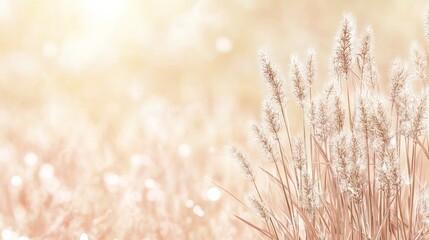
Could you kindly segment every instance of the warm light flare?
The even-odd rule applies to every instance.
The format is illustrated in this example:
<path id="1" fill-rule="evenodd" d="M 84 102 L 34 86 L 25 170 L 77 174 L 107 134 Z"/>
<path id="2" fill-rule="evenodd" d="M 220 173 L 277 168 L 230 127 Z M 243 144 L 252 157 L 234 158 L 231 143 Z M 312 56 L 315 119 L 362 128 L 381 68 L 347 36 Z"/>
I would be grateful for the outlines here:
<path id="1" fill-rule="evenodd" d="M 91 21 L 107 25 L 119 19 L 126 9 L 127 5 L 127 0 L 82 0 L 83 5 L 85 13 L 90 20 Z"/>

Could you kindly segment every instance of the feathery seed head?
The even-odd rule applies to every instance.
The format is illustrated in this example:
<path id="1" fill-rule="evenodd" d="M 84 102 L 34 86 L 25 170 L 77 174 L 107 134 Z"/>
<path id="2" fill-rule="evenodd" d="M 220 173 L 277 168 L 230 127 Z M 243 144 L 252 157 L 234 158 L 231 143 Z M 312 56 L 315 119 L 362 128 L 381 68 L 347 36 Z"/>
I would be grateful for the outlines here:
<path id="1" fill-rule="evenodd" d="M 264 106 L 264 119 L 266 126 L 268 130 L 273 136 L 276 140 L 278 137 L 278 133 L 280 130 L 279 114 L 277 110 L 273 108 L 273 107 L 270 101 L 267 101 Z"/>
<path id="2" fill-rule="evenodd" d="M 308 122 L 310 126 L 314 128 L 316 123 L 317 116 L 316 109 L 316 104 L 315 104 L 313 99 L 310 103 L 310 105 L 306 112 L 306 122 Z"/>
<path id="3" fill-rule="evenodd" d="M 348 160 L 348 156 L 347 139 L 345 134 L 344 133 L 340 133 L 332 139 L 331 146 L 332 155 L 333 161 L 333 165 L 334 173 L 340 185 L 340 189 L 343 191 L 347 191 L 347 178 Z"/>
<path id="4" fill-rule="evenodd" d="M 374 55 L 374 51 L 373 28 L 368 27 L 362 35 L 361 38 L 361 45 L 357 57 L 357 61 L 359 68 L 361 71 L 362 84 L 367 88 L 373 89 L 377 86 L 379 76 L 378 71 L 375 65 Z"/>
<path id="5" fill-rule="evenodd" d="M 419 102 L 416 107 L 416 109 L 414 113 L 415 115 L 413 120 L 412 131 L 412 136 L 415 140 L 416 139 L 424 133 L 427 114 L 427 94 L 425 91 L 421 96 L 421 98 Z"/>
<path id="6" fill-rule="evenodd" d="M 359 165 L 352 163 L 348 172 L 347 185 L 348 185 L 347 189 L 350 196 L 353 200 L 354 202 L 358 203 L 362 202 L 363 199 L 363 195 L 366 184 L 365 183 L 365 172 Z"/>
<path id="7" fill-rule="evenodd" d="M 237 162 L 244 173 L 249 180 L 254 181 L 255 179 L 252 168 L 246 156 L 240 151 L 236 148 L 234 146 L 231 150 L 231 153 L 234 158 Z"/>
<path id="8" fill-rule="evenodd" d="M 326 101 L 330 101 L 339 91 L 340 93 L 339 89 L 339 85 L 337 81 L 334 81 L 332 80 L 328 82 L 325 87 L 324 93 Z"/>
<path id="9" fill-rule="evenodd" d="M 358 137 L 354 134 L 350 137 L 349 150 L 350 155 L 349 155 L 351 162 L 355 163 L 359 165 L 362 165 L 361 160 L 362 162 L 363 155 L 362 146 L 361 142 Z"/>
<path id="10" fill-rule="evenodd" d="M 411 47 L 411 54 L 410 52 L 411 58 L 411 62 L 413 63 L 414 67 L 414 74 L 416 78 L 422 81 L 426 80 L 427 75 L 426 74 L 427 64 L 425 55 L 423 49 L 415 43 L 413 43 Z"/>
<path id="11" fill-rule="evenodd" d="M 402 92 L 399 96 L 397 103 L 398 120 L 399 124 L 399 128 L 398 132 L 403 136 L 409 137 L 413 134 L 414 128 L 418 126 L 415 117 L 418 107 L 417 100 L 412 93 L 410 89 L 406 88 Z M 414 132 L 417 133 L 419 132 Z"/>
<path id="12" fill-rule="evenodd" d="M 349 149 L 349 159 L 347 173 L 347 188 L 350 195 L 353 200 L 357 203 L 362 202 L 364 190 L 366 186 L 366 178 L 365 174 L 366 170 L 366 162 L 364 161 L 362 144 L 357 135 L 353 134 L 348 140 L 347 145 Z"/>
<path id="13" fill-rule="evenodd" d="M 426 188 L 425 188 L 421 190 L 418 197 L 417 210 L 424 223 L 429 224 L 429 190 Z"/>
<path id="14" fill-rule="evenodd" d="M 359 138 L 353 133 L 352 136 L 348 138 L 347 143 L 348 153 L 348 157 L 346 173 L 347 174 L 346 179 L 347 190 L 351 198 L 354 202 L 358 203 L 362 201 L 366 182 L 366 178 L 365 174 L 366 170 L 366 164 L 363 157 L 363 150 L 361 142 Z"/>
<path id="15" fill-rule="evenodd" d="M 310 219 L 312 219 L 315 213 L 316 209 L 320 207 L 321 196 L 321 192 L 318 188 L 311 176 L 307 171 L 303 171 L 301 174 L 301 179 L 302 187 L 300 188 L 299 199 L 299 205 L 305 212 Z"/>
<path id="16" fill-rule="evenodd" d="M 305 151 L 304 142 L 302 138 L 296 138 L 293 145 L 292 153 L 292 159 L 294 163 L 295 168 L 302 172 L 303 168 L 306 168 L 306 164 Z"/>
<path id="17" fill-rule="evenodd" d="M 258 216 L 259 217 L 264 220 L 265 220 L 268 218 L 269 214 L 268 210 L 265 204 L 258 199 L 254 196 L 253 196 L 248 200 L 250 201 L 250 205 L 254 210 Z"/>
<path id="18" fill-rule="evenodd" d="M 399 187 L 402 183 L 403 179 L 402 180 L 402 175 L 400 171 L 400 159 L 397 155 L 396 146 L 392 141 L 389 145 L 386 151 L 387 152 L 386 156 L 388 157 L 386 158 L 389 163 L 390 167 L 390 174 L 391 184 L 396 188 L 394 189 L 399 188 Z"/>
<path id="19" fill-rule="evenodd" d="M 328 138 L 331 132 L 330 117 L 329 110 L 327 102 L 324 98 L 320 98 L 318 102 L 318 104 L 316 114 L 315 134 L 320 141 L 325 142 Z"/>
<path id="20" fill-rule="evenodd" d="M 382 191 L 386 193 L 389 197 L 394 195 L 399 187 L 402 183 L 402 177 L 400 171 L 400 161 L 397 155 L 396 146 L 390 143 L 382 160 L 377 162 L 376 169 L 376 185 L 377 189 Z"/>
<path id="21" fill-rule="evenodd" d="M 260 147 L 263 151 L 265 155 L 269 158 L 270 161 L 276 161 L 278 160 L 277 153 L 275 153 L 274 149 L 273 149 L 271 140 L 267 137 L 265 133 L 258 125 L 254 124 L 253 126 L 253 130 L 257 140 Z"/>
<path id="22" fill-rule="evenodd" d="M 302 74 L 302 72 L 300 68 L 298 60 L 296 56 L 292 56 L 291 60 L 290 69 L 290 77 L 292 82 L 294 86 L 294 93 L 301 107 L 304 107 L 304 101 L 305 101 L 308 94 L 307 92 L 308 90 L 308 86 Z"/>
<path id="23" fill-rule="evenodd" d="M 377 152 L 380 156 L 384 154 L 385 150 L 390 142 L 391 138 L 390 133 L 390 121 L 387 116 L 385 112 L 384 108 L 381 102 L 377 102 L 379 103 L 376 103 L 376 107 L 375 111 L 371 114 L 370 118 L 371 124 L 370 123 L 371 129 L 371 131 L 374 138 L 374 145 Z"/>
<path id="24" fill-rule="evenodd" d="M 337 95 L 334 98 L 334 129 L 336 133 L 338 133 L 342 131 L 344 125 L 345 113 L 341 97 Z"/>
<path id="25" fill-rule="evenodd" d="M 314 50 L 313 49 L 309 49 L 307 52 L 306 61 L 306 80 L 309 87 L 311 88 L 315 78 L 316 66 L 316 54 Z"/>
<path id="26" fill-rule="evenodd" d="M 373 37 L 373 32 L 372 28 L 367 28 L 363 34 L 362 35 L 360 41 L 361 41 L 361 45 L 359 51 L 357 55 L 357 62 L 362 72 L 365 71 L 365 67 L 368 63 L 370 58 L 372 58 Z"/>
<path id="27" fill-rule="evenodd" d="M 349 159 L 351 163 L 356 165 L 363 172 L 366 168 L 366 164 L 363 157 L 363 148 L 362 141 L 356 134 L 352 134 L 348 141 L 349 155 Z"/>
<path id="28" fill-rule="evenodd" d="M 392 103 L 396 108 L 398 111 L 398 105 L 399 99 L 403 93 L 407 86 L 407 79 L 409 75 L 406 66 L 398 59 L 396 59 L 393 64 L 393 66 L 391 72 L 391 90 L 390 99 Z"/>
<path id="29" fill-rule="evenodd" d="M 280 77 L 277 70 L 275 70 L 275 69 L 265 53 L 262 52 L 260 55 L 262 70 L 264 77 L 266 81 L 269 85 L 270 86 L 271 94 L 272 97 L 279 106 L 283 106 L 285 103 L 285 96 L 283 88 L 283 81 Z"/>
<path id="30" fill-rule="evenodd" d="M 355 27 L 354 25 L 354 21 L 350 15 L 345 15 L 342 23 L 340 27 L 336 42 L 335 52 L 333 61 L 334 69 L 339 79 L 343 79 L 347 78 L 351 70 L 353 63 L 353 48 L 352 44 L 353 40 Z"/>
<path id="31" fill-rule="evenodd" d="M 356 114 L 357 126 L 363 135 L 363 137 L 368 139 L 372 137 L 372 133 L 371 130 L 373 129 L 372 124 L 370 117 L 371 117 L 373 111 L 372 106 L 373 108 L 372 99 L 368 96 L 360 96 L 357 101 L 357 109 Z"/>

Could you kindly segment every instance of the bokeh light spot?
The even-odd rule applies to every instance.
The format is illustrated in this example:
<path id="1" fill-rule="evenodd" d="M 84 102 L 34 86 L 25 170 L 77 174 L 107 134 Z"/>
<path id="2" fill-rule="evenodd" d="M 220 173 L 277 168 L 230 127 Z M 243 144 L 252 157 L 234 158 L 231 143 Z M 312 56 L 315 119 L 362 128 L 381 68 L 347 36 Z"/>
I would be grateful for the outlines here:
<path id="1" fill-rule="evenodd" d="M 144 183 L 145 187 L 149 189 L 151 189 L 155 188 L 156 184 L 156 182 L 152 179 L 146 179 Z"/>
<path id="2" fill-rule="evenodd" d="M 215 187 L 211 187 L 210 190 L 209 188 L 206 194 L 208 200 L 213 201 L 218 201 L 220 199 L 221 193 L 219 189 Z"/>
<path id="3" fill-rule="evenodd" d="M 178 152 L 181 157 L 189 157 L 191 153 L 191 147 L 187 144 L 184 143 L 182 144 L 178 147 Z"/>
<path id="4" fill-rule="evenodd" d="M 112 193 L 117 191 L 121 182 L 121 177 L 115 173 L 105 173 L 103 177 L 104 178 L 104 182 L 109 192 L 113 192 Z"/>
<path id="5" fill-rule="evenodd" d="M 43 164 L 40 169 L 39 172 L 39 177 L 44 180 L 49 180 L 53 178 L 55 173 L 55 171 L 54 167 L 50 164 Z"/>
<path id="6" fill-rule="evenodd" d="M 203 217 L 205 214 L 204 210 L 200 207 L 202 206 L 196 205 L 193 207 L 193 213 L 199 217 Z"/>
<path id="7" fill-rule="evenodd" d="M 11 185 L 15 187 L 17 187 L 21 186 L 23 181 L 21 177 L 16 175 L 12 177 L 11 180 Z"/>
<path id="8" fill-rule="evenodd" d="M 82 233 L 80 236 L 79 240 L 89 240 L 89 238 L 87 234 L 86 233 Z"/>
<path id="9" fill-rule="evenodd" d="M 233 48 L 233 44 L 231 40 L 228 38 L 224 36 L 220 37 L 219 37 L 216 42 L 216 49 L 221 53 L 226 53 L 230 52 Z"/>
<path id="10" fill-rule="evenodd" d="M 3 229 L 1 235 L 3 240 L 14 240 L 18 238 L 18 234 L 17 233 L 7 229 Z"/>
<path id="11" fill-rule="evenodd" d="M 139 154 L 134 154 L 130 157 L 130 161 L 133 167 L 134 166 L 142 166 L 149 165 L 151 162 L 152 161 L 150 156 L 146 154 L 147 155 Z"/>
<path id="12" fill-rule="evenodd" d="M 33 166 L 37 164 L 38 160 L 38 156 L 34 153 L 30 152 L 31 153 L 27 153 L 24 158 L 25 164 L 28 166 Z"/>
<path id="13" fill-rule="evenodd" d="M 194 204 L 193 200 L 189 199 L 187 201 L 186 199 L 185 206 L 188 208 L 192 208 Z"/>

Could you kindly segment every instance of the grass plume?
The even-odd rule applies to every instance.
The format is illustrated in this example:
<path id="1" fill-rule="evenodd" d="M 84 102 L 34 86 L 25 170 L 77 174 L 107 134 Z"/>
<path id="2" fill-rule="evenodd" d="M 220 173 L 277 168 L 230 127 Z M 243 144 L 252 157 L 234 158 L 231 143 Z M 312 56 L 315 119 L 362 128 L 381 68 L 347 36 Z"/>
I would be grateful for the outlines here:
<path id="1" fill-rule="evenodd" d="M 386 98 L 379 88 L 379 76 L 374 57 L 374 36 L 372 28 L 365 29 L 357 44 L 354 39 L 355 26 L 351 16 L 346 16 L 341 23 L 331 64 L 338 81 L 332 81 L 320 95 L 312 96 L 312 86 L 317 80 L 315 54 L 313 50 L 309 50 L 304 61 L 300 62 L 293 56 L 290 64 L 289 79 L 293 88 L 288 94 L 283 81 L 266 56 L 261 54 L 262 72 L 270 88 L 269 99 L 263 110 L 263 124 L 254 126 L 253 130 L 261 148 L 274 166 L 261 168 L 259 174 L 266 175 L 271 183 L 261 193 L 255 178 L 251 178 L 259 197 L 252 200 L 252 206 L 265 223 L 265 228 L 239 218 L 259 232 L 264 239 L 424 239 L 429 237 L 429 197 L 418 170 L 427 155 L 419 154 L 428 152 L 426 138 L 427 93 L 415 94 L 412 90 L 410 79 L 426 87 L 427 78 L 425 52 L 414 44 L 410 54 L 410 66 L 414 66 L 412 73 L 407 67 L 407 63 L 395 59 L 390 75 L 390 96 Z M 294 94 L 306 120 L 301 126 L 288 126 L 286 95 Z M 302 132 L 292 136 L 292 143 L 288 127 L 301 128 Z M 245 172 L 249 176 L 248 163 L 242 160 Z M 348 112 L 349 124 L 345 121 Z M 243 159 L 239 155 L 235 152 L 236 158 Z"/>

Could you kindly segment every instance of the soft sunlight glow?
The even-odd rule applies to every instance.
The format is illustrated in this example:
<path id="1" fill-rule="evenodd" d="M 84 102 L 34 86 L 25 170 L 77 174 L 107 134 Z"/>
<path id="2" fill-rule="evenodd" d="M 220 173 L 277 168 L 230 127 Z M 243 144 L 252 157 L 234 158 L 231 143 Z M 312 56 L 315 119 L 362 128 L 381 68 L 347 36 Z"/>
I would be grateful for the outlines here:
<path id="1" fill-rule="evenodd" d="M 57 55 L 58 51 L 58 47 L 56 43 L 52 42 L 46 42 L 43 46 L 43 55 L 47 58 L 53 58 Z"/>
<path id="2" fill-rule="evenodd" d="M 155 116 L 146 116 L 144 120 L 145 126 L 148 132 L 152 133 L 153 134 L 157 132 L 158 132 L 160 125 L 159 119 Z"/>
<path id="3" fill-rule="evenodd" d="M 59 64 L 62 68 L 71 72 L 78 72 L 86 69 L 96 62 L 97 59 L 106 47 L 106 43 L 100 42 L 99 38 L 95 36 L 87 37 L 89 36 L 69 36 L 62 44 L 59 56 Z M 50 51 L 54 49 L 49 49 Z"/>
<path id="4" fill-rule="evenodd" d="M 11 13 L 10 0 L 0 0 L 0 20 L 6 19 L 10 17 Z"/>
<path id="5" fill-rule="evenodd" d="M 125 9 L 127 4 L 127 0 L 83 0 L 83 4 L 85 12 L 90 21 L 97 24 L 106 25 L 110 24 L 118 20 L 118 19 L 123 13 Z"/>

